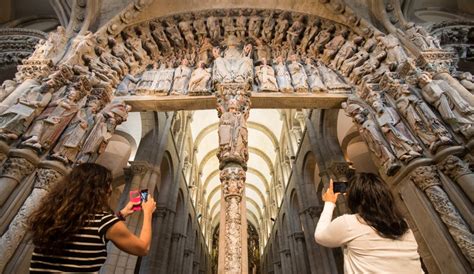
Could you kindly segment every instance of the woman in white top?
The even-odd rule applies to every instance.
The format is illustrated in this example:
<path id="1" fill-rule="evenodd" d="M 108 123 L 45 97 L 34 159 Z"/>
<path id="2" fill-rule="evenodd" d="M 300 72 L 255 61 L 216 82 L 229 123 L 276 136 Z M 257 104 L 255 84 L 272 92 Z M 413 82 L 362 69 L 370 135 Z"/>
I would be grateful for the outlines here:
<path id="1" fill-rule="evenodd" d="M 349 187 L 347 193 L 347 201 L 349 209 L 355 214 L 343 215 L 331 221 L 337 198 L 340 193 L 334 193 L 332 179 L 327 190 L 323 195 L 324 207 L 315 231 L 315 241 L 324 246 L 333 248 L 342 246 L 344 253 L 344 273 L 423 273 L 417 248 L 417 244 L 413 235 L 402 215 L 395 205 L 394 199 L 387 185 L 376 175 L 368 173 L 361 173 L 353 176 L 349 182 Z"/>

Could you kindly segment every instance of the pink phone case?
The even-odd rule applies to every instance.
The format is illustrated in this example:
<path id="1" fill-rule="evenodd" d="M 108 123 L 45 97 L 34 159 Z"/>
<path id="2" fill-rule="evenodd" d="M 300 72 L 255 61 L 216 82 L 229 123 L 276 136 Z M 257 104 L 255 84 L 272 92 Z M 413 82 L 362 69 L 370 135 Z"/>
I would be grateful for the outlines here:
<path id="1" fill-rule="evenodd" d="M 139 203 L 141 201 L 140 198 L 140 191 L 136 190 L 134 191 L 130 191 L 130 201 L 134 203 Z M 137 205 L 132 207 L 132 210 L 137 211 L 141 210 L 141 205 Z"/>

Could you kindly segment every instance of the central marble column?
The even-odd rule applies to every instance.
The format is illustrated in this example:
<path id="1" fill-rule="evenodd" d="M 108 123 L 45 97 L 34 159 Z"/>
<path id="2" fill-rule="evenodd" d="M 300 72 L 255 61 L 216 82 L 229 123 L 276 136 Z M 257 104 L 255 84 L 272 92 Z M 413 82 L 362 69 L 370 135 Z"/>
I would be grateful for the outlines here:
<path id="1" fill-rule="evenodd" d="M 219 147 L 217 155 L 219 163 L 221 186 L 221 201 L 219 243 L 218 273 L 235 274 L 248 273 L 247 234 L 247 226 L 245 196 L 245 185 L 248 155 L 248 140 L 247 123 L 250 107 L 250 98 L 251 92 L 249 83 L 222 83 L 217 86 L 217 108 L 220 119 L 218 132 L 219 136 Z"/>

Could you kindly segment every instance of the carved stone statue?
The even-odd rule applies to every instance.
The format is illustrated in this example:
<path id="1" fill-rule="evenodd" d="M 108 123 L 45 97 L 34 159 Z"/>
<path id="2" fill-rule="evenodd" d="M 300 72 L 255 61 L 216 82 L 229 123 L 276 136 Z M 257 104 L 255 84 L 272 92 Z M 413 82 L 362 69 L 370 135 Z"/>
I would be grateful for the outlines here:
<path id="1" fill-rule="evenodd" d="M 303 37 L 301 40 L 300 46 L 300 50 L 303 52 L 305 52 L 309 43 L 310 43 L 315 36 L 316 35 L 318 34 L 320 29 L 321 23 L 319 17 L 312 22 L 312 23 L 307 26 L 304 32 Z"/>
<path id="2" fill-rule="evenodd" d="M 323 78 L 323 81 L 326 88 L 329 93 L 342 94 L 340 93 L 344 94 L 351 93 L 351 86 L 347 84 L 346 84 L 345 80 L 334 71 L 318 61 L 317 62 L 318 68 L 320 72 L 320 74 Z"/>
<path id="3" fill-rule="evenodd" d="M 227 11 L 225 16 L 223 17 L 222 18 L 222 24 L 226 38 L 229 35 L 235 35 L 235 30 L 234 17 L 232 16 L 230 11 Z"/>
<path id="4" fill-rule="evenodd" d="M 180 29 L 183 34 L 185 40 L 188 46 L 194 47 L 196 43 L 193 32 L 192 22 L 191 18 L 187 17 L 189 18 L 185 18 L 185 20 L 178 23 L 178 25 Z"/>
<path id="5" fill-rule="evenodd" d="M 386 143 L 382 133 L 376 123 L 369 116 L 368 111 L 364 110 L 358 105 L 352 104 L 347 105 L 343 102 L 343 107 L 348 114 L 352 117 L 358 128 L 359 133 L 368 145 L 368 147 L 380 164 L 382 170 L 386 175 L 390 176 L 396 173 L 400 167 L 394 155 Z"/>
<path id="6" fill-rule="evenodd" d="M 11 106 L 0 115 L 0 137 L 9 140 L 15 140 L 25 132 L 35 117 L 39 115 L 48 104 L 52 97 L 52 89 L 46 84 L 37 87 L 33 87 L 27 91 L 18 99 L 17 103 Z"/>
<path id="7" fill-rule="evenodd" d="M 32 55 L 27 59 L 31 60 L 37 60 L 50 58 L 54 57 L 66 42 L 66 29 L 62 26 L 58 26 L 56 30 L 49 32 L 47 40 L 43 40 L 35 46 L 35 50 Z"/>
<path id="8" fill-rule="evenodd" d="M 148 26 L 146 25 L 140 25 L 136 27 L 136 29 L 140 34 L 139 39 L 141 40 L 142 44 L 142 48 L 147 52 L 150 57 L 152 61 L 157 59 L 160 57 L 161 53 L 156 42 L 155 42 L 153 37 Z"/>
<path id="9" fill-rule="evenodd" d="M 116 89 L 115 93 L 115 96 L 125 96 L 133 94 L 135 94 L 135 86 L 140 80 L 139 78 L 135 78 L 135 77 L 129 74 L 127 74 L 119 84 Z"/>
<path id="10" fill-rule="evenodd" d="M 324 29 L 318 33 L 314 39 L 313 43 L 310 45 L 310 49 L 309 50 L 315 57 L 319 55 L 319 54 L 327 43 L 330 41 L 332 35 L 335 31 L 336 30 L 335 26 L 332 24 L 325 29 Z"/>
<path id="11" fill-rule="evenodd" d="M 2 101 L 15 90 L 18 85 L 19 84 L 15 81 L 11 80 L 5 80 L 2 84 L 0 88 L 0 101 Z"/>
<path id="12" fill-rule="evenodd" d="M 471 73 L 469 72 L 464 72 L 459 75 L 459 81 L 463 87 L 467 89 L 471 94 L 474 94 L 474 79 Z"/>
<path id="13" fill-rule="evenodd" d="M 298 58 L 296 54 L 292 54 L 290 57 L 291 61 L 289 65 L 288 64 L 288 69 L 290 73 L 292 82 L 292 84 L 296 92 L 308 92 L 308 88 L 307 77 L 304 67 L 301 63 L 298 62 Z"/>
<path id="14" fill-rule="evenodd" d="M 84 55 L 83 58 L 89 69 L 92 72 L 104 81 L 113 85 L 117 84 L 120 82 L 118 73 L 110 68 L 109 66 L 101 62 L 96 56 L 90 55 Z"/>
<path id="15" fill-rule="evenodd" d="M 327 89 L 323 82 L 323 79 L 317 66 L 314 64 L 312 59 L 308 57 L 305 62 L 305 69 L 306 73 L 308 76 L 308 80 L 309 88 L 311 92 L 323 92 L 327 91 Z"/>
<path id="16" fill-rule="evenodd" d="M 340 68 L 340 72 L 345 76 L 348 77 L 354 68 L 361 66 L 370 56 L 368 52 L 364 49 L 361 49 L 351 57 L 343 62 Z"/>
<path id="17" fill-rule="evenodd" d="M 255 70 L 256 81 L 258 85 L 258 91 L 265 92 L 277 92 L 278 88 L 277 81 L 275 77 L 275 72 L 271 66 L 267 64 L 267 60 L 266 58 L 262 58 L 262 64 L 256 67 Z"/>
<path id="18" fill-rule="evenodd" d="M 416 140 L 414 140 L 408 132 L 395 109 L 389 106 L 378 99 L 373 102 L 372 106 L 376 112 L 377 119 L 382 131 L 391 147 L 398 159 L 404 162 L 410 162 L 413 158 L 421 157 L 422 148 L 418 145 Z"/>
<path id="19" fill-rule="evenodd" d="M 137 34 L 134 30 L 133 28 L 127 28 L 122 31 L 122 34 L 124 41 L 125 46 L 131 51 L 134 57 L 139 63 L 141 66 L 148 64 L 150 61 L 149 57 L 147 53 L 144 49 L 142 44 L 142 40 L 138 38 Z"/>
<path id="20" fill-rule="evenodd" d="M 85 108 L 80 109 L 65 130 L 54 148 L 50 157 L 66 164 L 73 163 L 76 159 L 88 134 L 93 127 L 96 121 L 100 116 L 97 115 L 103 105 L 102 100 L 95 95 L 90 95 L 87 100 Z"/>
<path id="21" fill-rule="evenodd" d="M 405 63 L 408 57 L 404 50 L 401 46 L 399 39 L 392 34 L 388 34 L 390 35 L 386 35 L 378 36 L 376 39 L 382 44 L 384 49 L 387 53 L 387 56 L 385 62 L 390 65 L 396 67 L 397 67 L 402 64 Z"/>
<path id="22" fill-rule="evenodd" d="M 153 94 L 156 89 L 158 88 L 159 82 L 162 76 L 161 73 L 164 69 L 164 65 L 162 62 L 162 70 L 158 70 L 158 64 L 154 62 L 152 69 L 146 70 L 141 76 L 134 90 L 134 94 L 139 95 L 149 95 Z M 130 78 L 130 80 L 136 80 L 136 78 L 134 79 Z"/>
<path id="23" fill-rule="evenodd" d="M 186 58 L 181 61 L 181 65 L 176 68 L 174 75 L 173 86 L 171 91 L 171 95 L 183 95 L 187 94 L 188 83 L 191 76 L 192 70 L 192 69 L 188 66 L 189 62 Z"/>
<path id="24" fill-rule="evenodd" d="M 304 17 L 300 15 L 300 17 L 296 19 L 287 31 L 287 41 L 289 42 L 292 49 L 296 49 L 296 46 L 300 39 L 299 37 L 303 31 L 305 26 L 303 22 Z"/>
<path id="25" fill-rule="evenodd" d="M 211 78 L 211 74 L 210 69 L 205 68 L 205 64 L 202 60 L 198 64 L 197 68 L 192 72 L 189 82 L 188 93 L 190 95 L 206 95 L 210 93 L 210 87 L 209 83 Z"/>
<path id="26" fill-rule="evenodd" d="M 400 112 L 406 120 L 414 132 L 416 136 L 418 136 L 425 146 L 427 146 L 432 153 L 435 153 L 440 146 L 445 145 L 452 144 L 453 140 L 448 131 L 422 99 L 419 98 L 410 91 L 406 85 L 400 85 L 396 92 L 395 99 L 396 97 L 396 105 Z"/>
<path id="27" fill-rule="evenodd" d="M 112 136 L 117 126 L 127 120 L 128 114 L 131 109 L 131 107 L 122 103 L 118 103 L 105 108 L 99 113 L 97 115 L 95 124 L 83 145 L 80 153 L 77 159 L 77 163 L 81 163 L 90 162 L 96 159 L 99 154 L 103 153 L 109 140 Z"/>
<path id="28" fill-rule="evenodd" d="M 214 58 L 213 73 L 213 83 L 246 82 L 251 82 L 253 77 L 253 61 L 251 58 L 252 48 L 251 44 L 246 44 L 242 52 L 236 47 L 240 44 L 234 35 L 229 35 L 226 41 L 227 47 L 223 58 L 221 57 L 219 48 L 214 48 L 213 53 Z"/>
<path id="29" fill-rule="evenodd" d="M 261 36 L 264 41 L 268 43 L 272 42 L 272 38 L 273 30 L 275 26 L 275 21 L 273 17 L 273 12 L 271 12 L 265 16 L 264 15 L 264 19 L 262 27 L 262 31 Z"/>
<path id="30" fill-rule="evenodd" d="M 198 42 L 202 42 L 203 40 L 207 35 L 206 25 L 206 21 L 202 18 L 200 17 L 198 17 L 191 21 L 198 38 Z"/>
<path id="31" fill-rule="evenodd" d="M 159 71 L 159 83 L 158 81 L 156 88 L 154 92 L 167 94 L 170 90 L 172 86 L 173 82 L 173 78 L 175 70 L 173 66 L 173 62 L 169 61 L 165 69 L 163 63 L 162 64 Z"/>
<path id="32" fill-rule="evenodd" d="M 345 29 L 344 29 L 337 35 L 336 35 L 324 46 L 324 50 L 321 58 L 322 62 L 328 65 L 331 61 L 336 55 L 340 49 L 344 44 L 349 34 L 349 30 Z"/>
<path id="33" fill-rule="evenodd" d="M 423 98 L 430 104 L 436 108 L 441 115 L 444 121 L 450 125 L 454 131 L 460 133 L 469 139 L 474 135 L 474 108 L 467 103 L 457 92 L 454 88 L 450 87 L 447 83 L 441 80 L 432 80 L 431 76 L 426 73 L 422 73 L 418 79 L 418 83 L 422 91 Z"/>
<path id="34" fill-rule="evenodd" d="M 386 56 L 387 55 L 386 51 L 382 50 L 378 52 L 374 52 L 367 61 L 360 66 L 353 69 L 353 70 L 350 76 L 350 80 L 354 83 L 359 84 L 363 77 L 372 73 L 376 71 L 376 70 L 380 65 L 383 60 Z"/>
<path id="35" fill-rule="evenodd" d="M 123 77 L 127 72 L 128 74 L 128 69 L 127 65 L 123 62 L 123 60 L 113 55 L 107 50 L 103 47 L 99 45 L 95 47 L 95 51 L 100 61 L 108 66 L 112 69 L 117 73 L 118 77 Z"/>
<path id="36" fill-rule="evenodd" d="M 429 35 L 427 31 L 425 30 L 420 26 L 415 25 L 415 24 L 410 22 L 405 25 L 405 33 L 412 42 L 422 51 L 430 49 L 440 49 L 439 41 L 433 37 Z"/>
<path id="37" fill-rule="evenodd" d="M 164 29 L 163 25 L 159 22 L 151 21 L 150 24 L 151 30 L 152 28 L 152 33 L 151 33 L 154 39 L 156 44 L 160 47 L 161 47 L 162 51 L 167 52 L 171 51 L 172 47 L 170 41 L 169 41 Z"/>
<path id="38" fill-rule="evenodd" d="M 275 63 L 274 67 L 276 74 L 276 78 L 280 92 L 289 93 L 294 92 L 293 86 L 291 84 L 291 77 L 283 60 L 283 56 L 278 56 L 276 60 L 276 65 Z"/>
<path id="39" fill-rule="evenodd" d="M 245 36 L 246 30 L 247 18 L 244 14 L 242 10 L 239 10 L 239 17 L 238 15 L 235 19 L 236 26 L 235 27 L 235 31 L 236 35 L 239 39 L 243 39 Z"/>
<path id="40" fill-rule="evenodd" d="M 211 39 L 216 41 L 219 40 L 220 36 L 220 26 L 219 19 L 216 17 L 211 15 L 211 16 L 208 17 L 206 21 L 209 32 L 210 37 Z"/>
<path id="41" fill-rule="evenodd" d="M 134 74 L 137 70 L 139 66 L 138 62 L 135 59 L 132 52 L 129 49 L 125 47 L 123 43 L 117 42 L 113 38 L 109 38 L 108 42 L 112 49 L 112 54 L 117 57 L 123 60 L 123 62 L 127 65 L 129 69 L 129 73 Z"/>
<path id="42" fill-rule="evenodd" d="M 335 69 L 340 69 L 343 63 L 343 62 L 347 60 L 354 55 L 357 51 L 357 47 L 362 43 L 363 39 L 362 37 L 358 36 L 357 36 L 352 39 L 345 42 L 339 50 L 335 56 L 330 66 Z"/>
<path id="43" fill-rule="evenodd" d="M 48 106 L 34 121 L 32 127 L 26 132 L 25 137 L 26 140 L 22 142 L 22 145 L 32 147 L 36 149 L 47 150 L 53 145 L 81 106 L 80 100 L 90 91 L 91 87 L 89 82 L 85 76 L 81 76 L 80 81 L 67 88 L 66 97 L 61 97 L 50 104 Z"/>
<path id="44" fill-rule="evenodd" d="M 234 99 L 230 99 L 228 102 L 228 111 L 223 113 L 220 118 L 219 129 L 219 150 L 218 157 L 221 162 L 235 161 L 239 163 L 245 163 L 248 159 L 248 150 L 247 152 L 248 134 L 246 124 L 246 120 L 243 113 L 240 112 L 238 108 L 238 102 Z"/>
<path id="45" fill-rule="evenodd" d="M 253 10 L 249 19 L 248 24 L 248 28 L 249 36 L 254 38 L 255 39 L 260 36 L 260 33 L 262 25 L 262 17 L 258 15 L 256 10 Z"/>
<path id="46" fill-rule="evenodd" d="M 286 13 L 282 13 L 276 20 L 275 33 L 272 42 L 275 45 L 280 45 L 285 37 L 285 33 L 286 34 L 289 27 L 289 20 L 288 22 Z"/>

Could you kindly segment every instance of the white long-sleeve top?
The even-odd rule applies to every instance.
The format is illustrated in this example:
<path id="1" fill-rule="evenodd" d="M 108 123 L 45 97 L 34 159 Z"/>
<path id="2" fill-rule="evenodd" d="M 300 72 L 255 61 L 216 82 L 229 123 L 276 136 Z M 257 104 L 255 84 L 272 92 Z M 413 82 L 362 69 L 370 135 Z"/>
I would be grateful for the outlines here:
<path id="1" fill-rule="evenodd" d="M 375 230 L 364 222 L 361 218 L 354 214 L 348 215 L 343 215 L 331 221 L 335 204 L 331 202 L 325 202 L 324 208 L 322 212 L 315 231 L 315 238 L 316 242 L 324 246 L 333 248 L 343 246 L 344 256 L 344 272 L 347 273 L 424 273 L 421 267 L 420 259 L 417 249 L 417 244 L 411 230 L 397 240 L 380 237 Z"/>

